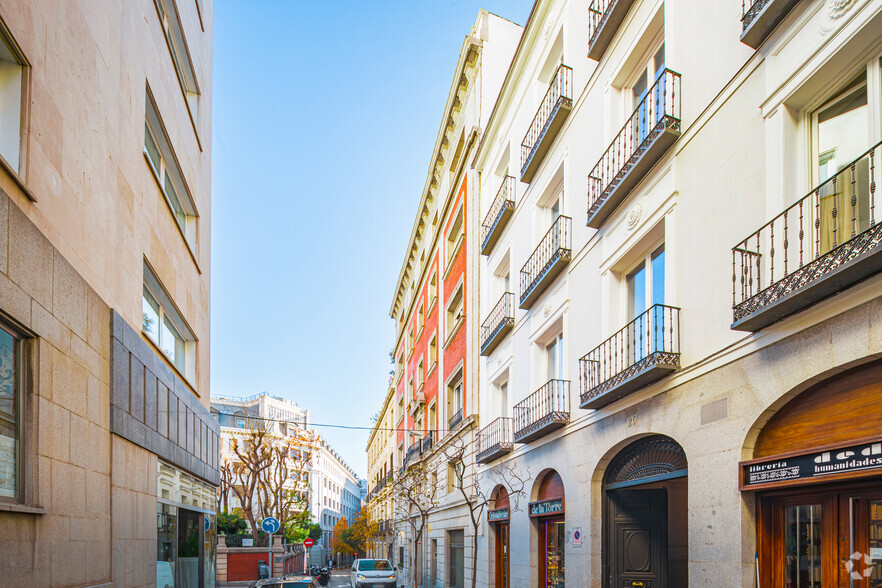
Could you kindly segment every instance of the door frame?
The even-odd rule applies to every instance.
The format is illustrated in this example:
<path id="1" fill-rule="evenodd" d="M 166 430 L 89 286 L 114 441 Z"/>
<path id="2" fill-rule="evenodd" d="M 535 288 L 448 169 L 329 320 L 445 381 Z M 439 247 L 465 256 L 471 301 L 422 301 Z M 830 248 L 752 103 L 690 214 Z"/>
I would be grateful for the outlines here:
<path id="1" fill-rule="evenodd" d="M 603 576 L 603 586 L 607 588 L 615 588 L 612 575 L 613 565 L 613 543 L 616 539 L 613 535 L 614 520 L 612 516 L 613 510 L 613 500 L 611 496 L 625 492 L 650 492 L 664 495 L 663 523 L 660 528 L 660 538 L 664 544 L 664 554 L 659 563 L 661 567 L 662 586 L 666 586 L 667 579 L 668 547 L 668 527 L 670 523 L 668 519 L 668 499 L 667 488 L 641 488 L 639 484 L 632 487 L 605 489 L 604 494 L 602 537 L 602 564 L 601 569 Z"/>
<path id="2" fill-rule="evenodd" d="M 493 524 L 495 536 L 494 542 L 495 556 L 495 573 L 494 584 L 496 588 L 510 588 L 510 525 L 509 521 L 504 521 Z M 500 547 L 505 544 L 505 550 L 504 565 L 502 554 Z M 503 576 L 507 581 L 501 582 Z M 503 529 L 506 530 L 503 537 Z"/>

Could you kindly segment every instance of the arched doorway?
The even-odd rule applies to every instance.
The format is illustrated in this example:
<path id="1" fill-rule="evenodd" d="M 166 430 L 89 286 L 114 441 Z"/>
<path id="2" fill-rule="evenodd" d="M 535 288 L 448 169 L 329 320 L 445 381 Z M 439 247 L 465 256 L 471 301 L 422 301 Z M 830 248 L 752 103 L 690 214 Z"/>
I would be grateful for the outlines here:
<path id="1" fill-rule="evenodd" d="M 559 474 L 553 470 L 549 470 L 540 478 L 534 501 L 529 503 L 529 515 L 538 530 L 538 556 L 539 588 L 565 588 L 565 496 L 563 483 Z"/>
<path id="2" fill-rule="evenodd" d="M 658 588 L 672 587 L 679 588 L 688 586 L 687 479 L 687 459 L 681 446 L 671 438 L 661 435 L 653 435 L 639 440 L 626 447 L 613 458 L 604 475 L 603 484 L 605 499 L 605 524 L 603 528 L 603 575 L 607 588 L 617 588 L 635 586 Z"/>
<path id="3" fill-rule="evenodd" d="M 874 362 L 837 375 L 812 386 L 782 406 L 762 428 L 756 440 L 752 459 L 740 464 L 740 487 L 743 492 L 756 492 L 758 569 L 762 586 L 785 587 L 848 586 L 852 588 L 872 588 L 882 586 L 882 424 L 882 362 Z"/>
<path id="4" fill-rule="evenodd" d="M 493 490 L 490 503 L 491 508 L 487 515 L 488 521 L 494 532 L 495 578 L 495 588 L 510 588 L 510 563 L 509 559 L 510 545 L 510 506 L 509 495 L 504 486 L 500 485 Z"/>

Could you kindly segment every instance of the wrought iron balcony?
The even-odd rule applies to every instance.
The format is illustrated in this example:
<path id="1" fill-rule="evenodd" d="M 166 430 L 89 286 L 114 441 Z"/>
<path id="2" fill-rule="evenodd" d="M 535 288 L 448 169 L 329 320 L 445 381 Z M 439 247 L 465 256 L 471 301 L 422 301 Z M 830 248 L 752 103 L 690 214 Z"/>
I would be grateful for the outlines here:
<path id="1" fill-rule="evenodd" d="M 505 292 L 481 326 L 481 348 L 480 355 L 485 356 L 489 356 L 492 352 L 512 329 L 514 325 L 515 297 L 513 293 Z"/>
<path id="2" fill-rule="evenodd" d="M 423 438 L 421 442 L 421 453 L 424 454 L 428 452 L 432 447 L 434 443 L 435 435 L 435 431 L 429 431 Z"/>
<path id="3" fill-rule="evenodd" d="M 588 227 L 599 228 L 644 176 L 660 159 L 680 134 L 680 74 L 666 68 L 659 76 L 589 175 L 588 190 Z"/>
<path id="4" fill-rule="evenodd" d="M 513 410 L 514 442 L 526 443 L 543 436 L 558 428 L 562 427 L 569 421 L 570 413 L 570 380 L 551 380 L 535 392 L 516 405 Z"/>
<path id="5" fill-rule="evenodd" d="M 679 344 L 679 308 L 662 305 L 654 305 L 580 359 L 580 373 L 582 389 L 580 408 L 598 409 L 618 400 L 630 393 L 659 379 L 679 368 L 680 349 Z"/>
<path id="6" fill-rule="evenodd" d="M 571 218 L 560 215 L 555 221 L 551 227 L 520 271 L 520 309 L 529 309 L 569 262 L 571 258 Z"/>
<path id="7" fill-rule="evenodd" d="M 515 209 L 515 178 L 511 176 L 505 176 L 501 186 L 482 224 L 481 251 L 482 255 L 489 255 Z"/>
<path id="8" fill-rule="evenodd" d="M 882 225 L 875 204 L 875 187 L 882 184 L 879 161 L 882 151 L 882 143 L 878 143 L 856 160 L 845 165 L 842 169 L 735 246 L 733 252 L 733 330 L 756 331 L 829 297 L 882 270 Z"/>
<path id="9" fill-rule="evenodd" d="M 512 451 L 513 447 L 512 432 L 512 418 L 500 417 L 493 421 L 479 432 L 478 437 L 478 443 L 476 460 L 481 463 L 488 463 Z"/>
<path id="10" fill-rule="evenodd" d="M 406 453 L 404 462 L 406 466 L 419 459 L 421 455 L 421 440 L 418 440 L 410 445 Z"/>
<path id="11" fill-rule="evenodd" d="M 448 431 L 452 431 L 462 422 L 463 418 L 463 409 L 461 408 L 448 420 Z"/>
<path id="12" fill-rule="evenodd" d="M 771 33 L 798 2 L 800 0 L 742 0 L 743 9 L 741 42 L 756 50 L 760 45 Z"/>
<path id="13" fill-rule="evenodd" d="M 634 0 L 593 0 L 589 8 L 589 47 L 588 58 L 599 61 L 624 19 Z"/>
<path id="14" fill-rule="evenodd" d="M 558 68 L 552 78 L 547 91 L 522 142 L 521 149 L 521 181 L 530 182 L 546 153 L 572 108 L 572 68 L 562 64 Z"/>

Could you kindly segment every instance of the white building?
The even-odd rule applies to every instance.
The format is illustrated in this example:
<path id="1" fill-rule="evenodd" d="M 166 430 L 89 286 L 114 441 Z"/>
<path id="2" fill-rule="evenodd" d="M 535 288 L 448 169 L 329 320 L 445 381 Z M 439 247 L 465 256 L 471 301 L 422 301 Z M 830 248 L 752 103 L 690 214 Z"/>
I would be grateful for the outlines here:
<path id="1" fill-rule="evenodd" d="M 227 459 L 232 459 L 230 441 L 234 438 L 247 436 L 250 427 L 255 423 L 265 426 L 271 435 L 277 437 L 298 436 L 310 450 L 307 478 L 292 479 L 289 484 L 291 489 L 308 493 L 307 504 L 313 521 L 321 525 L 324 533 L 322 538 L 311 551 L 311 559 L 315 564 L 326 563 L 329 557 L 337 559 L 337 555 L 330 552 L 330 540 L 333 528 L 342 517 L 351 522 L 361 505 L 361 490 L 360 481 L 354 471 L 342 458 L 309 424 L 309 411 L 290 401 L 264 392 L 247 398 L 213 396 L 211 404 L 211 411 L 221 423 L 221 465 Z M 228 497 L 232 508 L 238 505 L 234 495 Z"/>

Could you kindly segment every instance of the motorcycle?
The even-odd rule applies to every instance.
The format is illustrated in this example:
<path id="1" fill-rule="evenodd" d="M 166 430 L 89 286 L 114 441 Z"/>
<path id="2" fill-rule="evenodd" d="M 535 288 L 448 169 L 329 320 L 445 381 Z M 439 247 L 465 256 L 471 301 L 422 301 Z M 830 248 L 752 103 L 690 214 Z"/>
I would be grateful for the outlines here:
<path id="1" fill-rule="evenodd" d="M 313 575 L 320 585 L 327 586 L 331 579 L 331 571 L 327 568 L 323 568 L 316 571 L 319 572 Z"/>

